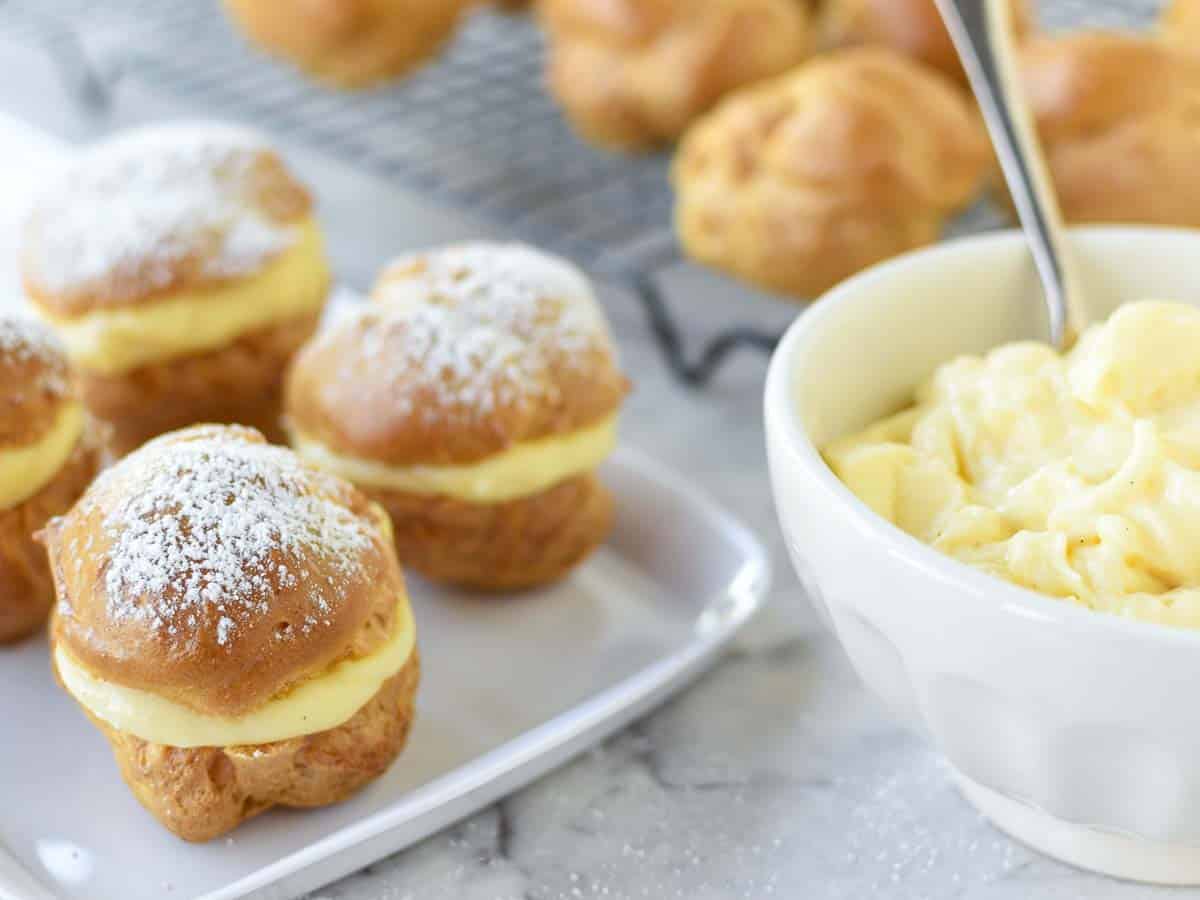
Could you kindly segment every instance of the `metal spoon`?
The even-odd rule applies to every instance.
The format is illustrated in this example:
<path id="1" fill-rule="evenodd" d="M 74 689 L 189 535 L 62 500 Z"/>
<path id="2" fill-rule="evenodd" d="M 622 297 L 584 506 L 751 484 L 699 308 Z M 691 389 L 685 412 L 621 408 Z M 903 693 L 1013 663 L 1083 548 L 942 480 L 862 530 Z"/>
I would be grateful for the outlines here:
<path id="1" fill-rule="evenodd" d="M 1067 347 L 1089 322 L 1077 277 L 1072 248 L 1067 240 L 1060 209 L 1020 81 L 1011 6 L 1007 0 L 935 0 L 961 58 L 995 148 L 1041 280 L 1048 309 L 1051 343 L 1061 349 Z"/>

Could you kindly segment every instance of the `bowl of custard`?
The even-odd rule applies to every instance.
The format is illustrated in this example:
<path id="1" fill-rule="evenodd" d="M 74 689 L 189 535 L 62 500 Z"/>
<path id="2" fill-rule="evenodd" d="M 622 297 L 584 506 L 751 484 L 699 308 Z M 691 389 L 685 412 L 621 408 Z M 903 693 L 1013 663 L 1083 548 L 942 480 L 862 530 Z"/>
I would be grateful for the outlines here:
<path id="1" fill-rule="evenodd" d="M 836 287 L 796 319 L 773 357 L 765 391 L 766 432 L 774 498 L 791 557 L 807 593 L 866 683 L 943 754 L 965 797 L 1000 828 L 1037 849 L 1076 865 L 1123 878 L 1168 884 L 1200 884 L 1200 704 L 1192 700 L 1200 675 L 1200 232 L 1146 227 L 1096 227 L 1071 230 L 1092 321 L 1065 352 L 1045 344 L 1046 316 L 1032 260 L 1019 233 L 1003 232 L 942 244 L 877 266 Z"/>

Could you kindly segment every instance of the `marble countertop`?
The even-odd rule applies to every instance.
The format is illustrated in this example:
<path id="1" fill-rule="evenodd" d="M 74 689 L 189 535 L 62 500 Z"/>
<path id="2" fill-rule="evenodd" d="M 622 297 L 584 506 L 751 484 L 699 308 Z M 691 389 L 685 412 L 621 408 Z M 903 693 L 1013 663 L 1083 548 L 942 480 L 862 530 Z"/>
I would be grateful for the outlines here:
<path id="1" fill-rule="evenodd" d="M 731 653 L 685 692 L 631 729 L 505 801 L 429 840 L 316 892 L 311 900 L 578 900 L 582 898 L 854 898 L 1007 900 L 1132 898 L 1171 893 L 1109 881 L 1050 861 L 1009 840 L 984 822 L 958 795 L 938 758 L 923 742 L 901 729 L 858 682 L 831 636 L 821 629 L 787 566 L 769 494 L 759 405 L 765 364 L 759 357 L 742 357 L 702 393 L 683 389 L 665 372 L 636 305 L 617 290 L 604 294 L 636 386 L 624 422 L 625 440 L 688 473 L 761 535 L 775 558 L 776 587 L 767 608 L 746 630 Z M 300 149 L 291 155 L 318 190 L 341 277 L 361 286 L 381 260 L 407 243 L 422 244 L 495 231 Z M 72 140 L 178 110 L 147 89 L 125 89 L 121 104 L 101 120 L 76 111 L 38 50 L 0 39 L 0 60 L 23 76 L 0 85 L 0 107 Z M 781 327 L 795 311 L 683 266 L 665 279 L 692 340 L 735 316 Z"/>

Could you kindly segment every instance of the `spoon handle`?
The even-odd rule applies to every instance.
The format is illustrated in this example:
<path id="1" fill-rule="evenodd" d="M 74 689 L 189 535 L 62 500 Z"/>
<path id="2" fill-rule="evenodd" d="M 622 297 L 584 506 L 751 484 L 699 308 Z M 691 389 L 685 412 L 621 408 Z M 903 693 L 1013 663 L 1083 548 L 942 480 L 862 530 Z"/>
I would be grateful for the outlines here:
<path id="1" fill-rule="evenodd" d="M 1049 314 L 1050 341 L 1059 348 L 1065 348 L 1089 321 L 1083 303 L 1071 250 L 1066 240 L 1062 216 L 1020 80 L 1011 8 L 1008 0 L 936 0 L 978 101 L 1035 262 L 1043 286 Z"/>

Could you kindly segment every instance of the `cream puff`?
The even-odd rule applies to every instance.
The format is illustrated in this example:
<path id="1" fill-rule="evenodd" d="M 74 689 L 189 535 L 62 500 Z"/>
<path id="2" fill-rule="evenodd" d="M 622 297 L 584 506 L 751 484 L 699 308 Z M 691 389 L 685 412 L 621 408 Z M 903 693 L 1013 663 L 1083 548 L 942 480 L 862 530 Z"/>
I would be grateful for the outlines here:
<path id="1" fill-rule="evenodd" d="M 1083 32 L 1029 41 L 1022 51 L 1024 83 L 1065 219 L 1077 223 L 1141 223 L 1188 227 L 1200 227 L 1200 173 L 1195 162 L 1200 154 L 1200 119 L 1197 114 L 1200 91 L 1200 57 L 1193 45 L 1118 32 Z"/>
<path id="2" fill-rule="evenodd" d="M 628 150 L 646 149 L 674 140 L 697 118 L 728 92 L 782 72 L 801 62 L 810 50 L 810 18 L 806 6 L 796 0 L 543 0 L 538 8 L 547 32 L 549 48 L 547 79 L 550 89 L 577 130 L 588 140 L 602 146 Z"/>
<path id="3" fill-rule="evenodd" d="M 385 512 L 344 481 L 307 464 L 286 448 L 269 445 L 256 431 L 236 426 L 197 426 L 154 439 L 101 475 L 67 515 L 50 521 L 43 533 L 58 599 L 51 622 L 52 658 L 58 680 L 110 742 L 123 777 L 139 801 L 169 830 L 188 841 L 208 841 L 272 806 L 310 807 L 339 802 L 383 773 L 402 750 L 409 730 L 419 674 L 415 629 Z"/>
<path id="4" fill-rule="evenodd" d="M 672 173 L 676 192 L 676 229 L 685 252 L 696 260 L 792 298 L 811 299 L 868 265 L 935 241 L 946 219 L 964 207 L 979 192 L 991 160 L 987 137 L 964 92 L 939 72 L 885 48 L 866 47 L 830 52 L 786 75 L 734 94 L 690 129 L 675 160 Z"/>
<path id="5" fill-rule="evenodd" d="M 44 552 L 33 536 L 50 518 L 66 512 L 88 485 L 98 468 L 99 452 L 92 426 L 76 394 L 63 347 L 46 327 L 30 319 L 0 317 L 0 468 L 0 644 L 24 638 L 41 627 L 52 607 L 54 592 Z"/>
<path id="6" fill-rule="evenodd" d="M 400 561 L 431 579 L 483 590 L 522 589 L 552 582 L 564 576 L 606 538 L 613 519 L 613 501 L 594 471 L 615 447 L 618 410 L 629 387 L 619 368 L 607 323 L 585 276 L 567 263 L 521 245 L 468 244 L 403 259 L 387 268 L 375 290 L 375 302 L 318 336 L 300 352 L 289 375 L 285 395 L 286 419 L 294 447 L 303 457 L 355 483 L 391 513 Z"/>
<path id="7" fill-rule="evenodd" d="M 1159 24 L 1163 35 L 1170 40 L 1176 40 L 1195 48 L 1200 40 L 1200 0 L 1173 0 L 1164 7 L 1160 16 Z"/>
<path id="8" fill-rule="evenodd" d="M 122 455 L 156 434 L 196 422 L 235 422 L 257 427 L 277 438 L 282 374 L 291 355 L 316 328 L 331 280 L 310 196 L 263 137 L 241 128 L 208 124 L 176 124 L 133 131 L 87 150 L 36 203 L 25 227 L 22 263 L 24 284 L 37 313 L 58 332 L 79 375 L 83 401 L 95 416 L 112 424 L 114 452 Z"/>
<path id="9" fill-rule="evenodd" d="M 937 8 L 935 0 L 829 0 L 820 7 L 818 26 L 822 47 L 831 48 L 859 45 L 870 45 L 887 47 L 934 68 L 964 85 L 966 77 L 957 52 Z M 1032 18 L 1025 0 L 1011 0 L 1014 28 L 1021 39 L 1032 30 Z"/>
<path id="10" fill-rule="evenodd" d="M 267 52 L 287 60 L 321 80 L 340 88 L 360 88 L 400 75 L 434 56 L 454 33 L 463 11 L 477 0 L 224 0 L 224 6 L 231 20 L 255 43 Z"/>

